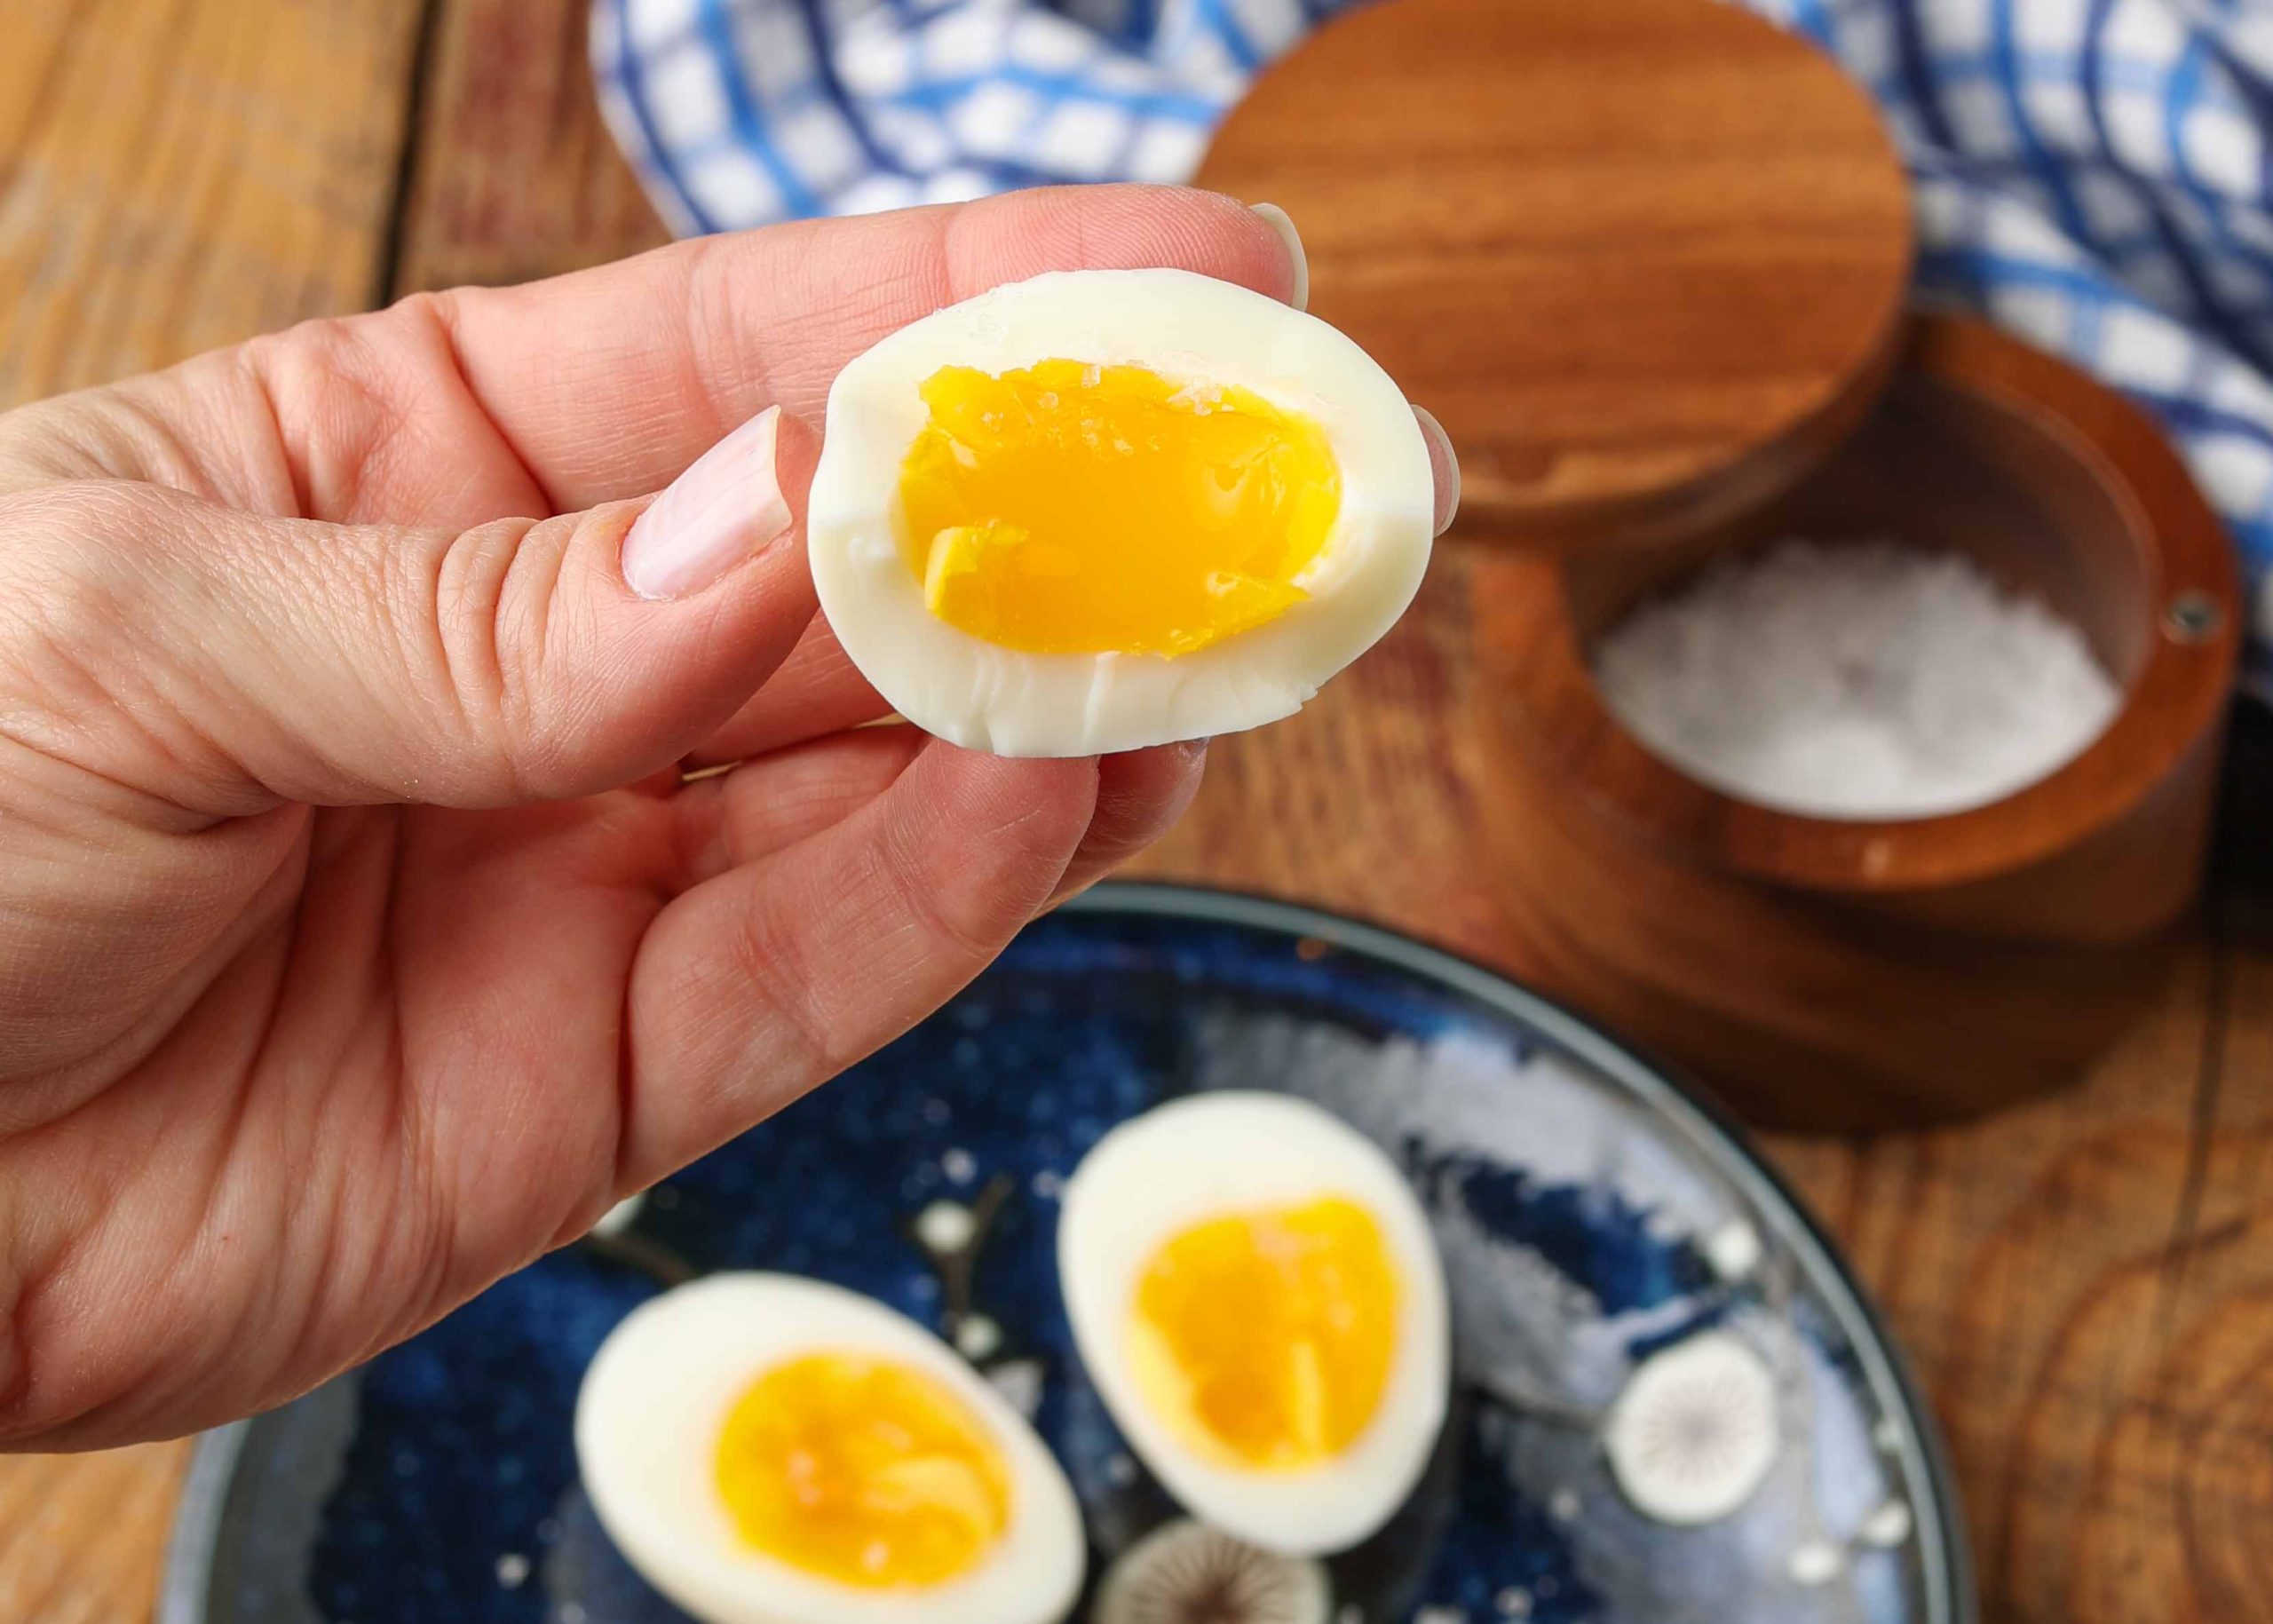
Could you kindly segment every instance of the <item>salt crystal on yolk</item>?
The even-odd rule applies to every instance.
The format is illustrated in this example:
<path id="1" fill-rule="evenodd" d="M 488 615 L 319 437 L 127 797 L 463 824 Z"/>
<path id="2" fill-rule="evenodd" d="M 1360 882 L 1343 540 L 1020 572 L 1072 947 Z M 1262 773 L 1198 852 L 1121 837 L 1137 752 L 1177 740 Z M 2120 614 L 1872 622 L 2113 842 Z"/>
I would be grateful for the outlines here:
<path id="1" fill-rule="evenodd" d="M 1399 1284 L 1379 1225 L 1368 1210 L 1345 1197 L 1329 1195 L 1295 1205 L 1240 1210 L 1205 1220 L 1170 1237 L 1146 1260 L 1136 1290 L 1129 1331 L 1132 1367 L 1148 1402 L 1191 1447 L 1208 1457 L 1245 1470 L 1299 1470 L 1339 1456 L 1366 1429 L 1381 1404 L 1395 1352 Z"/>
<path id="2" fill-rule="evenodd" d="M 743 1390 L 724 1423 L 716 1456 L 716 1483 L 735 1529 L 750 1547 L 796 1568 L 846 1585 L 872 1588 L 933 1585 L 974 1568 L 1001 1539 L 1010 1520 L 1010 1473 L 999 1446 L 966 1404 L 934 1377 L 912 1367 L 857 1352 L 818 1352 L 794 1359 L 760 1374 Z"/>
<path id="3" fill-rule="evenodd" d="M 901 465 L 898 509 L 902 548 L 935 617 L 990 644 L 1023 652 L 1184 655 L 1271 621 L 1306 596 L 1295 581 L 1322 551 L 1340 511 L 1340 471 L 1332 449 L 1318 424 L 1236 387 L 1182 384 L 1140 367 L 1050 360 L 995 376 L 964 366 L 940 368 L 921 385 L 930 416 Z"/>

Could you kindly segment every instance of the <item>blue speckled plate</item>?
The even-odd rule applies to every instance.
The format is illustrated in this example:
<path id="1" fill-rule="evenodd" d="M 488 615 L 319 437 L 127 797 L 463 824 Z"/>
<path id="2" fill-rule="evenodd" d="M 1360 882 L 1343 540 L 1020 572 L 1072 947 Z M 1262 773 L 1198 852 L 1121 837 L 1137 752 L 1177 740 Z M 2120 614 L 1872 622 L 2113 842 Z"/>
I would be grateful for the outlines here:
<path id="1" fill-rule="evenodd" d="M 295 1405 L 202 1439 L 178 1516 L 159 1624 L 654 1624 L 680 1619 L 614 1556 L 578 1489 L 569 1425 L 582 1371 L 607 1329 L 658 1287 L 639 1260 L 806 1272 L 860 1288 L 931 1324 L 964 1311 L 988 1321 L 985 1361 L 1065 1462 L 1105 1550 L 1129 1538 L 1142 1483 L 1074 1360 L 1054 1279 L 1056 1195 L 1065 1175 L 1108 1127 L 1170 1094 L 1224 1087 L 1282 1089 L 1317 1099 L 1377 1139 L 1408 1168 L 1436 1224 L 1453 1295 L 1463 1397 L 1440 1455 L 1438 1506 L 1396 1542 L 1401 1570 L 1360 1579 L 1338 1616 L 1453 1624 L 1513 1618 L 1625 1624 L 1970 1624 L 1976 1614 L 1952 1487 L 1928 1420 L 1858 1290 L 1793 1200 L 1723 1121 L 1656 1070 L 1583 1023 L 1490 973 L 1383 932 L 1287 906 L 1198 891 L 1110 886 L 1028 931 L 973 988 L 913 1034 L 653 1192 L 614 1254 L 571 1248 L 511 1277 L 419 1337 Z M 1781 1451 L 1740 1509 L 1701 1527 L 1656 1522 L 1620 1489 L 1602 1445 L 1601 1421 L 1643 1360 L 1706 1333 L 1743 1342 L 1774 1375 Z M 964 1280 L 918 1245 L 909 1221 L 937 1199 L 975 1200 L 988 1189 L 1005 1199 Z"/>

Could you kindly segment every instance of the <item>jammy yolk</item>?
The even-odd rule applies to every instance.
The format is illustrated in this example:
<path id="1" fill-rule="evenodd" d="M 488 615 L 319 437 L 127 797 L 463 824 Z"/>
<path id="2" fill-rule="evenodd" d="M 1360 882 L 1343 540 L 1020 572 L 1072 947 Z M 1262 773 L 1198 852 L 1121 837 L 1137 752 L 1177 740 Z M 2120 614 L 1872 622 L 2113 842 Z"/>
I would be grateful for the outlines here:
<path id="1" fill-rule="evenodd" d="M 1253 1470 L 1297 1470 L 1327 1462 L 1344 1451 L 1367 1426 L 1380 1404 L 1393 1357 L 1399 1285 L 1382 1236 L 1371 1213 L 1345 1197 L 1327 1196 L 1297 1205 L 1243 1210 L 1205 1220 L 1172 1236 L 1147 1258 L 1136 1287 L 1130 1325 L 1130 1350 L 1136 1382 L 1153 1408 L 1193 1450 L 1223 1464 Z"/>
<path id="2" fill-rule="evenodd" d="M 972 1569 L 1002 1536 L 1008 1523 L 1010 1494 L 1008 1467 L 994 1438 L 964 1402 L 935 1378 L 914 1367 L 857 1352 L 817 1352 L 792 1359 L 759 1375 L 741 1394 L 725 1422 L 717 1451 L 717 1483 L 733 1523 L 750 1547 L 796 1568 L 850 1586 L 875 1588 L 935 1584 Z"/>
<path id="3" fill-rule="evenodd" d="M 1142 368 L 1050 360 L 995 376 L 967 367 L 942 368 L 921 387 L 930 415 L 901 467 L 898 501 L 902 545 L 934 616 L 986 642 L 1023 652 L 1184 654 L 1268 622 L 1306 596 L 1294 580 L 1320 551 L 1340 511 L 1340 469 L 1321 429 L 1239 388 L 1181 384 Z"/>

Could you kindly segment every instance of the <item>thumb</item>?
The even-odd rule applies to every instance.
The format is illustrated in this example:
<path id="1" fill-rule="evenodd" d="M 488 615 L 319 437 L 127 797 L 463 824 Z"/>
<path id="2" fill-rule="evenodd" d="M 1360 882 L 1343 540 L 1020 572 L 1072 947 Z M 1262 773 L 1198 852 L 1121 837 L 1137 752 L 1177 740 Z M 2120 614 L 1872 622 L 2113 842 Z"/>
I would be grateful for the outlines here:
<path id="1" fill-rule="evenodd" d="M 818 448 L 812 430 L 772 408 L 719 442 L 651 503 L 622 503 L 543 520 L 503 519 L 463 531 L 319 524 L 243 514 L 150 485 L 99 482 L 45 487 L 0 503 L 0 667 L 26 683 L 8 708 L 49 735 L 40 748 L 172 805 L 212 817 L 257 811 L 280 799 L 334 805 L 407 800 L 469 808 L 598 793 L 664 768 L 735 710 L 783 659 L 816 613 L 800 521 Z"/>

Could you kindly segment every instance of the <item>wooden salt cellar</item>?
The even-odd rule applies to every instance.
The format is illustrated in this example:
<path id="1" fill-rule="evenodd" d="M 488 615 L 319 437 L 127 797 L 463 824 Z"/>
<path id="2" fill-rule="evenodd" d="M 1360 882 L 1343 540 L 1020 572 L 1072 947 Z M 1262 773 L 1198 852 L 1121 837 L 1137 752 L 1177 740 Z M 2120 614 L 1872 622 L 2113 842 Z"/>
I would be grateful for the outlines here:
<path id="1" fill-rule="evenodd" d="M 1860 1127 L 1985 1109 L 2067 1078 L 2116 1035 L 2151 989 L 2166 939 L 2198 887 L 2240 620 L 2229 543 L 2165 441 L 2140 412 L 2072 369 L 1975 322 L 1931 318 L 1920 321 L 1882 405 L 1833 456 L 1785 497 L 1664 549 L 1492 559 L 1478 576 L 1484 726 L 1493 730 L 1502 816 L 1493 824 L 1509 904 L 1528 936 L 1548 943 L 1559 990 L 1686 1060 L 1754 1113 L 1785 1122 Z M 1582 650 L 1635 600 L 1707 554 L 1781 536 L 1873 534 L 1958 550 L 2074 621 L 2126 692 L 2120 715 L 2097 742 L 2053 776 L 1992 805 L 1951 816 L 1885 822 L 1844 822 L 1772 812 L 1710 790 L 1649 754 L 1609 716 L 1589 677 Z"/>
<path id="2" fill-rule="evenodd" d="M 1288 209 L 1311 251 L 1312 310 L 1350 332 L 1447 424 L 1468 474 L 1461 524 L 1445 544 L 1472 547 L 1481 677 L 1475 723 L 1490 742 L 1497 799 L 1486 815 L 1498 887 L 1535 980 L 1695 1070 L 1756 1121 L 1835 1129 L 1922 1121 L 1992 1108 L 2070 1077 L 2117 1034 L 2153 989 L 2167 942 L 2198 889 L 2243 616 L 2229 543 L 2168 446 L 2140 411 L 2068 366 L 1965 318 L 1904 315 L 1909 217 L 1900 170 L 1864 96 L 1810 47 L 1714 0 L 1390 1 L 1332 25 L 1266 75 L 1221 131 L 1202 181 Z M 2066 768 L 1996 804 L 1948 817 L 1863 823 L 1774 812 L 1710 789 L 1648 753 L 1605 710 L 1584 651 L 1627 608 L 1716 555 L 1788 536 L 1891 535 L 1960 551 L 2076 622 L 2126 694 L 2111 729 Z"/>

